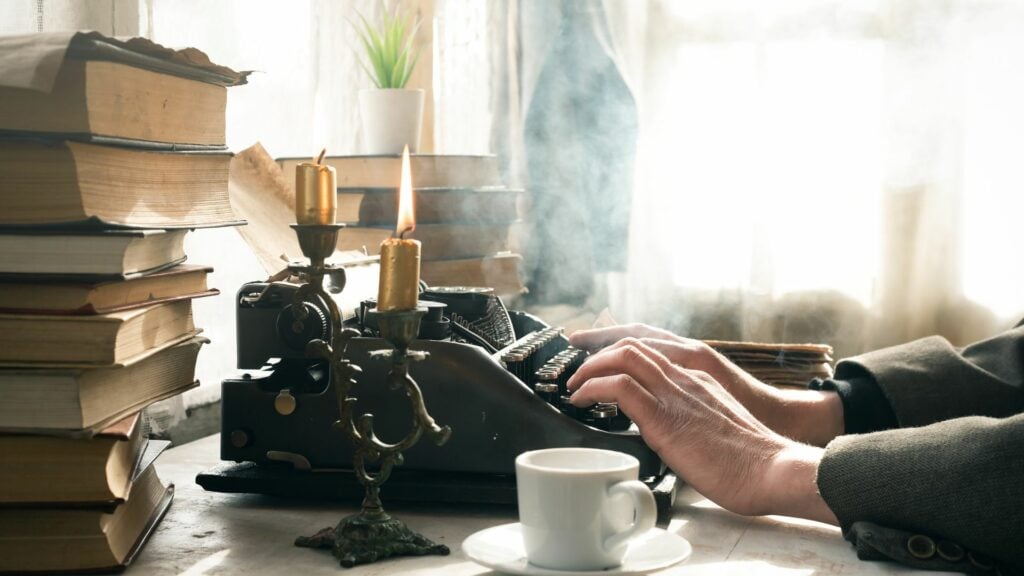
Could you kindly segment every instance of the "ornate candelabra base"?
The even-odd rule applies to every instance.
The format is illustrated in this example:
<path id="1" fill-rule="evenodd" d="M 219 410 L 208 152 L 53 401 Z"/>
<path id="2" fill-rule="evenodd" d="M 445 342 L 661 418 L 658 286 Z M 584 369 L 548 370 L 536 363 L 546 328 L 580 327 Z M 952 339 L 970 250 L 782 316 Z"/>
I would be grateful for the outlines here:
<path id="1" fill-rule="evenodd" d="M 373 432 L 373 414 L 366 413 L 354 418 L 352 412 L 356 399 L 348 396 L 356 369 L 342 357 L 348 340 L 355 334 L 341 329 L 336 319 L 336 335 L 331 344 L 318 340 L 309 345 L 307 354 L 329 359 L 333 362 L 331 379 L 340 406 L 340 419 L 333 425 L 346 431 L 355 443 L 353 468 L 356 477 L 366 490 L 361 512 L 344 518 L 334 527 L 324 528 L 312 536 L 296 538 L 295 546 L 330 549 L 343 567 L 350 567 L 394 556 L 447 555 L 451 552 L 447 546 L 437 544 L 410 529 L 401 521 L 384 512 L 380 497 L 380 487 L 388 478 L 393 467 L 402 463 L 402 451 L 412 447 L 424 433 L 438 445 L 444 445 L 451 433 L 451 428 L 439 426 L 427 412 L 420 389 L 408 372 L 409 363 L 426 359 L 427 353 L 407 349 L 417 334 L 424 309 L 379 312 L 378 319 L 382 338 L 391 344 L 395 349 L 376 351 L 373 357 L 391 362 L 385 383 L 393 389 L 403 389 L 413 408 L 414 416 L 411 429 L 403 439 L 395 443 L 383 442 Z M 319 282 L 323 274 L 318 268 L 315 289 L 322 291 Z M 367 470 L 367 462 L 377 465 L 375 470 Z"/>
<path id="2" fill-rule="evenodd" d="M 449 555 L 450 551 L 446 545 L 437 544 L 408 528 L 402 521 L 392 517 L 382 511 L 375 515 L 364 511 L 343 518 L 336 527 L 326 527 L 312 536 L 296 538 L 295 545 L 305 547 L 330 549 L 343 567 L 352 567 L 357 565 L 371 563 L 392 556 Z"/>

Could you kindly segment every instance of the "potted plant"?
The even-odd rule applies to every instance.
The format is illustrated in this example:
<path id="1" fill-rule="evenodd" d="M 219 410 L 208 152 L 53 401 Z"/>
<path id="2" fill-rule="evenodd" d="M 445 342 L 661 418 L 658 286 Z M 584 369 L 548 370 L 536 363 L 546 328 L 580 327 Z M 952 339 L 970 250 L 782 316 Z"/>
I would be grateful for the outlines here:
<path id="1" fill-rule="evenodd" d="M 357 28 L 365 53 L 365 61 L 360 62 L 377 87 L 359 90 L 360 113 L 363 123 L 366 154 L 399 154 L 407 143 L 411 152 L 418 151 L 421 132 L 425 92 L 421 89 L 405 89 L 406 85 L 419 58 L 419 51 L 412 45 L 419 25 L 411 16 L 401 13 L 397 6 L 392 10 L 384 10 L 376 26 L 360 14 L 360 24 Z"/>

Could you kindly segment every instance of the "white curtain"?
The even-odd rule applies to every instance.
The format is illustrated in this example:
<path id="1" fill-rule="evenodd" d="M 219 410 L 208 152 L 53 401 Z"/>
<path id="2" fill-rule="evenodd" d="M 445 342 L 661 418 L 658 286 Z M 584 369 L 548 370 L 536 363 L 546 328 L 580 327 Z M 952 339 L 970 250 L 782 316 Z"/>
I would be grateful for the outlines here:
<path id="1" fill-rule="evenodd" d="M 636 96 L 641 115 L 628 272 L 611 280 L 610 305 L 618 319 L 654 322 L 694 335 L 763 340 L 813 340 L 831 342 L 841 356 L 938 332 L 962 344 L 1013 324 L 1024 309 L 1021 216 L 1024 212 L 1024 147 L 1024 4 L 1015 1 L 841 0 L 655 0 L 645 3 L 605 0 L 608 44 Z"/>
<path id="2" fill-rule="evenodd" d="M 695 336 L 831 342 L 841 355 L 938 332 L 961 344 L 1012 324 L 1024 311 L 1019 222 L 1024 206 L 1021 140 L 1024 122 L 1024 2 L 1008 0 L 592 0 L 604 10 L 594 14 L 594 32 L 634 93 L 640 115 L 627 272 L 607 275 L 607 292 L 598 292 L 589 305 L 595 312 L 607 304 L 618 321 L 651 321 Z M 359 149 L 354 90 L 365 82 L 354 60 L 348 19 L 354 6 L 372 12 L 375 2 L 312 0 L 285 7 L 271 1 L 206 3 L 195 0 L 104 0 L 87 10 L 70 0 L 22 0 L 5 7 L 4 32 L 89 27 L 116 34 L 140 34 L 171 45 L 196 44 L 227 65 L 260 70 L 247 86 L 231 91 L 228 140 L 236 151 L 259 138 L 274 155 L 304 154 L 325 144 L 343 154 Z M 520 182 L 522 111 L 530 101 L 535 60 L 548 40 L 542 30 L 517 30 L 525 15 L 544 9 L 548 0 L 437 0 L 433 28 L 436 150 L 442 153 L 498 153 L 510 163 L 512 183 Z M 229 344 L 234 329 L 225 321 L 217 340 Z M 220 285 L 230 295 L 235 278 Z"/>

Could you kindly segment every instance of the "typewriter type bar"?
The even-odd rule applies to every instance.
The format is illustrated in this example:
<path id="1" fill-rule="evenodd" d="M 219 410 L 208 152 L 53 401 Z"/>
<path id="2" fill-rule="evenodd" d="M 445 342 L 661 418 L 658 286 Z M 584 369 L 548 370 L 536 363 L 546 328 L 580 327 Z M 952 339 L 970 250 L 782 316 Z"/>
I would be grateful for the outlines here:
<path id="1" fill-rule="evenodd" d="M 549 359 L 567 345 L 562 337 L 563 328 L 549 327 L 528 334 L 496 354 L 503 366 L 511 373 L 528 385 L 534 384 L 536 371 Z"/>

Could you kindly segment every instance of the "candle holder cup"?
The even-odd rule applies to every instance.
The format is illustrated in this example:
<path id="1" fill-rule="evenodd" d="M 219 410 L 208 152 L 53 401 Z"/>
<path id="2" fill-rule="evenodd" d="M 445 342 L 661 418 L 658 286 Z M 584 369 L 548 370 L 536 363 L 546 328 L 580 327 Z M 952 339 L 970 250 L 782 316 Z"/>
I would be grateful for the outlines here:
<path id="1" fill-rule="evenodd" d="M 332 252 L 339 225 L 294 225 L 304 253 L 312 261 L 310 266 L 293 268 L 307 280 L 295 293 L 293 304 L 299 322 L 306 301 L 318 297 L 328 305 L 332 329 L 330 343 L 320 340 L 311 340 L 306 351 L 307 356 L 326 358 L 330 363 L 330 380 L 338 402 L 340 418 L 332 425 L 346 432 L 354 442 L 353 470 L 366 492 L 359 512 L 344 518 L 335 526 L 324 528 L 312 536 L 296 538 L 298 547 L 329 548 L 344 568 L 372 562 L 388 557 L 404 555 L 449 554 L 448 546 L 437 544 L 411 530 L 402 522 L 384 511 L 380 497 L 380 487 L 388 478 L 393 467 L 402 463 L 402 452 L 415 445 L 424 434 L 440 446 L 450 438 L 451 428 L 439 426 L 428 413 L 419 387 L 409 374 L 409 363 L 428 358 L 427 352 L 409 350 L 409 346 L 416 337 L 425 308 L 375 312 L 382 337 L 394 349 L 374 351 L 371 357 L 391 362 L 391 368 L 384 380 L 393 389 L 403 388 L 413 408 L 413 422 L 410 430 L 402 440 L 391 444 L 380 440 L 373 431 L 373 415 L 368 413 L 353 418 L 353 409 L 357 399 L 349 396 L 355 374 L 362 370 L 344 357 L 348 341 L 360 333 L 351 329 L 342 329 L 340 311 L 323 289 L 324 261 Z"/>
<path id="2" fill-rule="evenodd" d="M 338 233 L 345 224 L 291 224 L 297 235 L 302 252 L 311 262 L 310 269 L 324 269 L 324 261 L 333 254 L 336 249 Z"/>

